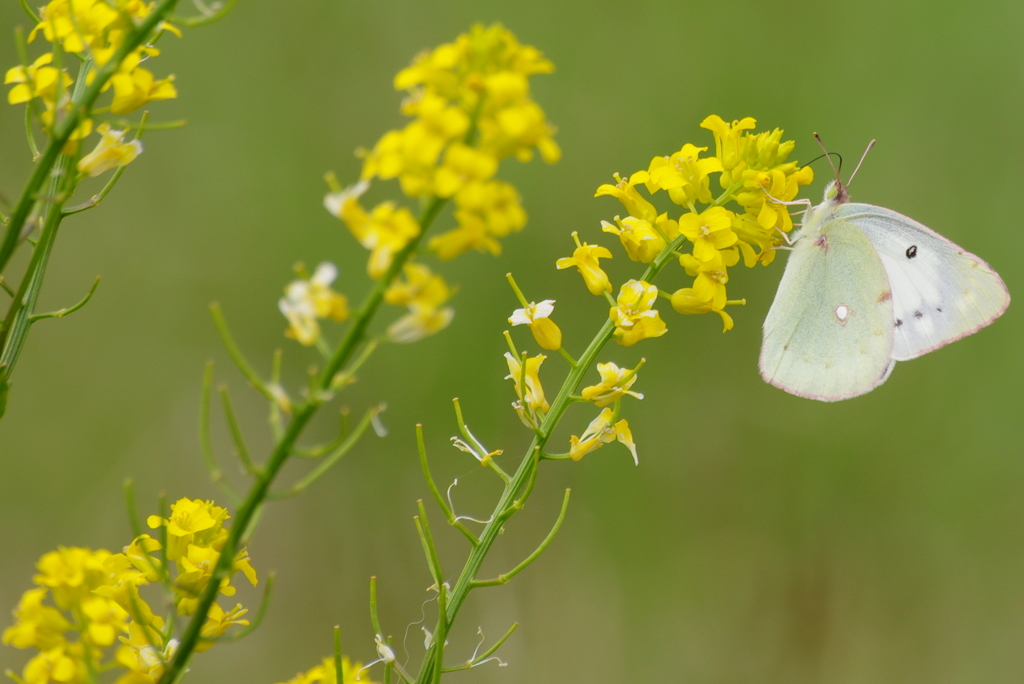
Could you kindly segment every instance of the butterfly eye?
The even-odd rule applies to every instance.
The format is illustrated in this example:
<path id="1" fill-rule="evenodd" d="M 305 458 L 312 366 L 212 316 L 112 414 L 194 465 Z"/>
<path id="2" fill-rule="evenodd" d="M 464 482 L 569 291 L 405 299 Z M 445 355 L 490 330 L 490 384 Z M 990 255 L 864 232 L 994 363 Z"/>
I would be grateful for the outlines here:
<path id="1" fill-rule="evenodd" d="M 906 256 L 909 260 L 917 256 L 917 245 L 912 245 L 906 249 Z"/>

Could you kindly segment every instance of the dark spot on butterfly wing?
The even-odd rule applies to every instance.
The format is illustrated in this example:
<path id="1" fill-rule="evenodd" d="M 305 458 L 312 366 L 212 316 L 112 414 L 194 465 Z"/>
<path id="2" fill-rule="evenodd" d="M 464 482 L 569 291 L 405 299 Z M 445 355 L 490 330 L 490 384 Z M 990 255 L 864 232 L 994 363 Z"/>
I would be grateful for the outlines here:
<path id="1" fill-rule="evenodd" d="M 936 307 L 936 311 L 940 313 L 944 310 L 940 307 Z"/>
<path id="2" fill-rule="evenodd" d="M 922 318 L 924 314 L 920 311 L 915 311 L 913 315 L 914 315 L 914 317 L 918 319 Z"/>
<path id="3" fill-rule="evenodd" d="M 895 327 L 900 327 L 903 325 L 903 321 L 900 319 L 896 319 L 895 323 Z"/>
<path id="4" fill-rule="evenodd" d="M 916 257 L 918 249 L 916 245 L 912 245 L 906 249 L 906 257 L 909 259 Z"/>

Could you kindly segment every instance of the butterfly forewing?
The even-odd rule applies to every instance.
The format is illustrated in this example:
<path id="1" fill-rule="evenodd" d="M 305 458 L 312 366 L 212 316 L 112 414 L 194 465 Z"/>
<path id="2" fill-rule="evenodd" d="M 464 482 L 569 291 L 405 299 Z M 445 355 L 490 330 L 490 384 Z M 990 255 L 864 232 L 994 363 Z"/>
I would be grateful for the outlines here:
<path id="1" fill-rule="evenodd" d="M 811 227 L 796 243 L 790 255 L 776 297 L 765 321 L 760 368 L 765 381 L 793 394 L 826 401 L 834 401 L 866 393 L 885 380 L 892 368 L 893 313 L 891 293 L 883 264 L 865 234 L 849 221 L 830 219 L 823 223 L 819 233 Z"/>
<path id="2" fill-rule="evenodd" d="M 862 231 L 876 250 L 886 271 L 892 292 L 894 336 L 892 359 L 900 361 L 914 358 L 972 333 L 989 324 L 1006 310 L 1009 302 L 1009 294 L 1002 280 L 984 261 L 919 223 L 894 211 L 866 204 L 848 203 L 837 208 L 833 216 L 850 222 Z"/>

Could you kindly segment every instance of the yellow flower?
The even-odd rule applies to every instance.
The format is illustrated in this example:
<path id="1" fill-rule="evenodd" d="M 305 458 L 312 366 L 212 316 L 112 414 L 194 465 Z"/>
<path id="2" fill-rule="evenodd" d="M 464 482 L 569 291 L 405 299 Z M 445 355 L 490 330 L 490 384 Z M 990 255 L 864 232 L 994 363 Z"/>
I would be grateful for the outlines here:
<path id="1" fill-rule="evenodd" d="M 741 155 L 741 137 L 744 131 L 752 129 L 756 126 L 756 120 L 750 117 L 727 124 L 722 118 L 716 115 L 711 115 L 701 122 L 700 127 L 711 131 L 714 135 L 716 146 L 716 156 L 720 161 L 724 171 L 719 181 L 723 188 L 728 188 L 733 181 L 729 172 L 742 162 Z"/>
<path id="2" fill-rule="evenodd" d="M 727 296 L 725 287 L 729 279 L 727 266 L 735 265 L 738 261 L 738 255 L 735 250 L 714 253 L 710 259 L 705 261 L 700 260 L 690 255 L 684 255 L 680 256 L 680 262 L 689 275 L 696 276 L 693 288 L 695 294 L 700 300 L 712 302 L 712 308 L 717 311 L 725 306 Z"/>
<path id="3" fill-rule="evenodd" d="M 612 174 L 616 181 L 614 185 L 608 184 L 600 185 L 594 196 L 597 197 L 606 195 L 615 197 L 623 204 L 630 216 L 652 223 L 656 222 L 658 214 L 654 206 L 647 200 L 641 196 L 635 188 L 636 183 L 644 182 L 648 177 L 647 172 L 638 172 L 627 180 L 620 177 L 618 173 Z"/>
<path id="4" fill-rule="evenodd" d="M 667 329 L 658 312 L 652 308 L 657 298 L 657 287 L 643 281 L 631 280 L 621 286 L 616 305 L 610 309 L 610 316 L 616 326 L 614 337 L 618 343 L 624 346 L 631 346 L 640 340 L 663 335 Z"/>
<path id="5" fill-rule="evenodd" d="M 450 307 L 428 307 L 410 306 L 410 311 L 390 325 L 387 330 L 387 337 L 389 341 L 399 343 L 411 343 L 441 331 L 449 325 L 454 316 L 454 310 Z"/>
<path id="6" fill-rule="evenodd" d="M 109 646 L 114 643 L 116 636 L 127 628 L 128 614 L 114 601 L 104 597 L 94 596 L 82 601 L 80 608 L 82 617 L 86 620 L 87 627 L 82 636 L 89 642 L 102 648 Z"/>
<path id="7" fill-rule="evenodd" d="M 390 325 L 386 334 L 391 342 L 406 343 L 413 342 L 438 332 L 449 325 L 454 316 L 454 309 L 442 306 L 454 293 L 441 276 L 432 273 L 429 267 L 409 261 L 403 267 L 406 281 L 396 280 L 385 292 L 385 301 L 392 305 L 406 306 L 410 312 Z"/>
<path id="8" fill-rule="evenodd" d="M 162 675 L 165 669 L 164 664 L 171 661 L 179 644 L 178 639 L 170 639 L 164 646 L 162 635 L 163 621 L 158 616 L 151 627 L 144 627 L 136 622 L 130 622 L 128 628 L 128 637 L 118 637 L 122 644 L 116 654 L 116 662 L 119 667 L 129 670 L 129 674 L 118 680 L 118 684 L 154 684 Z"/>
<path id="9" fill-rule="evenodd" d="M 226 634 L 228 628 L 234 625 L 250 625 L 249 620 L 241 619 L 248 611 L 238 604 L 230 611 L 226 613 L 216 602 L 211 605 L 206 621 L 201 629 L 201 638 L 196 647 L 196 652 L 203 652 L 213 646 L 218 639 Z"/>
<path id="10" fill-rule="evenodd" d="M 694 244 L 693 255 L 698 261 L 707 261 L 712 259 L 717 251 L 736 245 L 738 238 L 731 228 L 733 221 L 734 213 L 724 208 L 716 206 L 709 208 L 700 214 L 694 213 L 684 214 L 679 220 L 679 231 L 690 241 Z"/>
<path id="11" fill-rule="evenodd" d="M 539 376 L 539 368 L 547 357 L 543 355 L 527 358 L 525 368 L 525 395 L 523 386 L 524 372 L 520 359 L 506 351 L 505 356 L 510 374 L 505 379 L 513 379 L 515 391 L 520 399 L 512 404 L 526 425 L 536 425 L 550 407 L 545 395 Z"/>
<path id="12" fill-rule="evenodd" d="M 131 53 L 118 65 L 118 69 L 104 87 L 104 91 L 112 87 L 114 92 L 111 108 L 112 114 L 124 114 L 132 112 L 151 101 L 163 100 L 176 98 L 178 94 L 173 84 L 174 76 L 157 80 L 151 72 L 139 65 L 143 59 L 158 55 L 159 51 L 154 47 L 142 46 Z M 97 55 L 97 63 L 101 65 L 104 60 Z M 116 48 L 112 47 L 108 50 L 111 57 Z M 93 71 L 86 80 L 91 81 L 95 74 Z"/>
<path id="13" fill-rule="evenodd" d="M 16 619 L 15 624 L 3 631 L 2 642 L 18 648 L 34 647 L 46 651 L 64 643 L 63 633 L 71 629 L 72 625 L 59 610 L 41 603 L 49 591 L 45 588 L 28 589 L 23 595 L 14 613 Z"/>
<path id="14" fill-rule="evenodd" d="M 735 265 L 738 261 L 738 254 L 735 249 L 715 253 L 712 259 L 700 262 L 691 255 L 680 256 L 680 262 L 690 275 L 696 276 L 693 287 L 678 290 L 672 295 L 671 302 L 674 309 L 681 314 L 699 314 L 713 311 L 719 314 L 723 321 L 723 333 L 733 328 L 732 318 L 723 310 L 727 303 L 726 288 L 728 277 L 727 266 Z"/>
<path id="15" fill-rule="evenodd" d="M 555 351 L 561 348 L 562 333 L 558 327 L 549 317 L 553 312 L 555 300 L 545 300 L 539 303 L 530 302 L 527 307 L 515 310 L 508 320 L 511 325 L 528 325 L 536 341 L 542 348 Z"/>
<path id="16" fill-rule="evenodd" d="M 627 394 L 638 399 L 643 399 L 643 395 L 630 390 L 637 378 L 635 370 L 620 368 L 613 362 L 597 364 L 597 369 L 601 377 L 601 382 L 596 385 L 589 386 L 583 389 L 581 393 L 583 398 L 594 403 L 599 407 L 607 406 Z"/>
<path id="17" fill-rule="evenodd" d="M 789 175 L 781 168 L 776 168 L 765 171 L 749 170 L 744 172 L 743 177 L 745 191 L 737 194 L 736 199 L 757 221 L 761 228 L 770 233 L 775 228 L 788 233 L 792 228 L 792 220 L 787 206 L 779 203 L 774 200 L 791 201 L 798 194 L 798 186 L 810 183 L 813 178 L 813 173 L 808 166 L 798 171 L 794 170 Z"/>
<path id="18" fill-rule="evenodd" d="M 384 202 L 368 213 L 355 200 L 359 195 L 350 194 L 344 196 L 330 195 L 324 200 L 329 209 L 337 204 L 341 205 L 338 212 L 355 238 L 367 249 L 372 250 L 367 266 L 369 277 L 376 279 L 382 276 L 390 266 L 394 255 L 406 246 L 410 240 L 419 235 L 420 226 L 409 210 L 404 207 L 397 207 L 394 202 Z"/>
<path id="19" fill-rule="evenodd" d="M 658 190 L 667 190 L 673 202 L 682 206 L 689 206 L 696 202 L 711 204 L 712 198 L 709 187 L 710 182 L 707 174 L 724 171 L 721 160 L 716 157 L 700 159 L 700 153 L 706 151 L 707 147 L 700 147 L 687 143 L 680 150 L 669 157 L 656 157 L 651 161 L 645 181 L 648 191 L 652 193 Z"/>
<path id="20" fill-rule="evenodd" d="M 453 143 L 446 149 L 443 163 L 437 171 L 434 180 L 434 194 L 439 197 L 449 198 L 468 185 L 475 184 L 481 184 L 496 173 L 499 161 L 489 154 L 460 143 Z"/>
<path id="21" fill-rule="evenodd" d="M 388 304 L 399 306 L 417 305 L 421 307 L 438 307 L 451 297 L 453 291 L 447 284 L 442 276 L 433 273 L 429 267 L 415 262 L 410 261 L 403 265 L 405 281 L 397 278 L 385 292 L 384 299 Z"/>
<path id="22" fill-rule="evenodd" d="M 455 196 L 455 203 L 458 208 L 456 212 L 457 217 L 464 217 L 470 214 L 476 215 L 483 223 L 487 234 L 494 237 L 504 237 L 512 232 L 519 231 L 525 225 L 527 217 L 525 211 L 522 207 L 518 193 L 512 185 L 499 180 L 493 180 L 483 183 L 473 183 L 465 186 Z M 460 218 L 460 222 L 465 222 L 465 218 Z"/>
<path id="23" fill-rule="evenodd" d="M 68 645 L 62 644 L 51 649 L 40 652 L 25 665 L 23 672 L 23 678 L 26 684 L 47 684 L 51 682 L 86 682 L 88 675 L 87 667 L 82 656 L 82 644 L 76 644 Z"/>
<path id="24" fill-rule="evenodd" d="M 141 598 L 138 589 L 138 584 L 145 584 L 137 578 L 129 577 L 113 585 L 101 586 L 94 590 L 95 594 L 112 600 L 131 617 L 133 621 L 146 625 L 155 624 L 160 618 L 154 615 L 151 608 L 146 601 Z"/>
<path id="25" fill-rule="evenodd" d="M 50 589 L 58 606 L 66 610 L 78 605 L 83 599 L 91 595 L 93 590 L 107 583 L 103 563 L 111 553 L 103 549 L 95 551 L 85 548 L 74 547 L 68 548 L 61 547 L 54 551 L 43 555 L 37 565 L 39 572 L 33 579 L 36 584 Z"/>
<path id="26" fill-rule="evenodd" d="M 605 221 L 601 221 L 603 231 L 618 235 L 631 260 L 636 262 L 651 263 L 666 246 L 665 238 L 661 236 L 650 222 L 630 216 L 621 220 L 617 215 L 615 219 L 617 226 Z"/>
<path id="27" fill-rule="evenodd" d="M 358 222 L 365 219 L 365 211 L 358 202 L 358 198 L 364 194 L 370 187 L 370 183 L 364 179 L 355 184 L 337 192 L 328 193 L 324 198 L 324 207 L 334 216 L 348 222 Z"/>
<path id="28" fill-rule="evenodd" d="M 79 171 L 87 174 L 91 177 L 97 176 L 111 169 L 127 165 L 133 161 L 143 150 L 141 141 L 136 139 L 126 143 L 122 141 L 127 131 L 121 131 L 110 128 L 109 124 L 103 123 L 97 127 L 97 132 L 101 134 L 101 139 L 94 150 L 80 159 L 77 165 Z"/>
<path id="29" fill-rule="evenodd" d="M 154 515 L 147 517 L 147 524 L 152 529 L 167 526 L 167 559 L 177 561 L 187 554 L 189 545 L 220 549 L 228 534 L 222 524 L 230 517 L 226 509 L 215 505 L 212 501 L 193 500 L 183 498 L 172 504 L 170 517 L 166 520 Z"/>
<path id="30" fill-rule="evenodd" d="M 52 43 L 61 42 L 64 51 L 78 53 L 85 51 L 87 47 L 98 48 L 108 44 L 107 35 L 112 28 L 122 28 L 119 35 L 123 34 L 123 22 L 116 8 L 101 0 L 52 0 L 40 10 L 41 21 L 30 34 L 28 39 L 31 43 L 41 30 L 46 40 Z"/>
<path id="31" fill-rule="evenodd" d="M 338 681 L 335 661 L 333 657 L 324 658 L 322 664 L 312 668 L 305 673 L 301 673 L 284 684 L 355 684 L 359 682 L 365 684 L 375 684 L 363 670 L 363 665 L 360 661 L 354 663 L 345 655 L 342 659 L 342 680 Z"/>
<path id="32" fill-rule="evenodd" d="M 599 259 L 604 258 L 612 258 L 612 254 L 607 248 L 597 245 L 590 245 L 585 242 L 576 248 L 572 257 L 559 258 L 556 262 L 556 266 L 559 270 L 576 266 L 583 277 L 590 292 L 595 295 L 611 292 L 612 286 L 606 273 L 600 268 Z"/>
<path id="33" fill-rule="evenodd" d="M 612 425 L 613 413 L 610 408 L 605 408 L 589 425 L 580 438 L 572 434 L 570 441 L 570 457 L 574 460 L 580 460 L 583 456 L 600 448 L 605 444 L 617 440 L 626 446 L 630 451 L 636 464 L 638 465 L 638 458 L 635 445 L 627 421 L 623 419 Z"/>
<path id="34" fill-rule="evenodd" d="M 53 58 L 52 53 L 45 53 L 27 67 L 17 66 L 8 70 L 5 75 L 4 84 L 16 84 L 8 94 L 8 100 L 11 105 L 27 102 L 35 97 L 39 97 L 49 102 L 54 102 L 57 97 L 58 86 L 66 93 L 74 82 L 67 73 L 61 72 L 55 67 L 49 66 Z"/>
<path id="35" fill-rule="evenodd" d="M 469 250 L 485 251 L 497 256 L 501 251 L 501 244 L 490 235 L 485 222 L 479 214 L 470 211 L 456 210 L 455 217 L 458 222 L 458 227 L 434 237 L 429 240 L 428 247 L 442 261 L 450 260 Z"/>
<path id="36" fill-rule="evenodd" d="M 330 286 L 337 277 L 337 268 L 331 262 L 322 262 L 316 269 L 312 277 L 307 280 L 300 279 L 292 282 L 285 288 L 286 296 L 279 300 L 279 309 L 288 320 L 290 325 L 286 335 L 306 346 L 314 345 L 320 336 L 320 328 L 317 319 L 329 318 L 337 322 L 346 321 L 349 315 L 348 302 L 345 296 L 332 290 Z"/>

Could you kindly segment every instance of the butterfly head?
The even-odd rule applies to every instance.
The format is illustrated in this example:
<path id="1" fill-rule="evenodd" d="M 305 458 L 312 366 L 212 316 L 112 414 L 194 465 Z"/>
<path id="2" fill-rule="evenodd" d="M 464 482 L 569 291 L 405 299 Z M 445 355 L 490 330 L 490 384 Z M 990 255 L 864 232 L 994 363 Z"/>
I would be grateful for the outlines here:
<path id="1" fill-rule="evenodd" d="M 836 179 L 828 183 L 825 189 L 823 202 L 833 206 L 845 203 L 849 201 L 849 195 L 845 186 L 840 180 Z"/>

